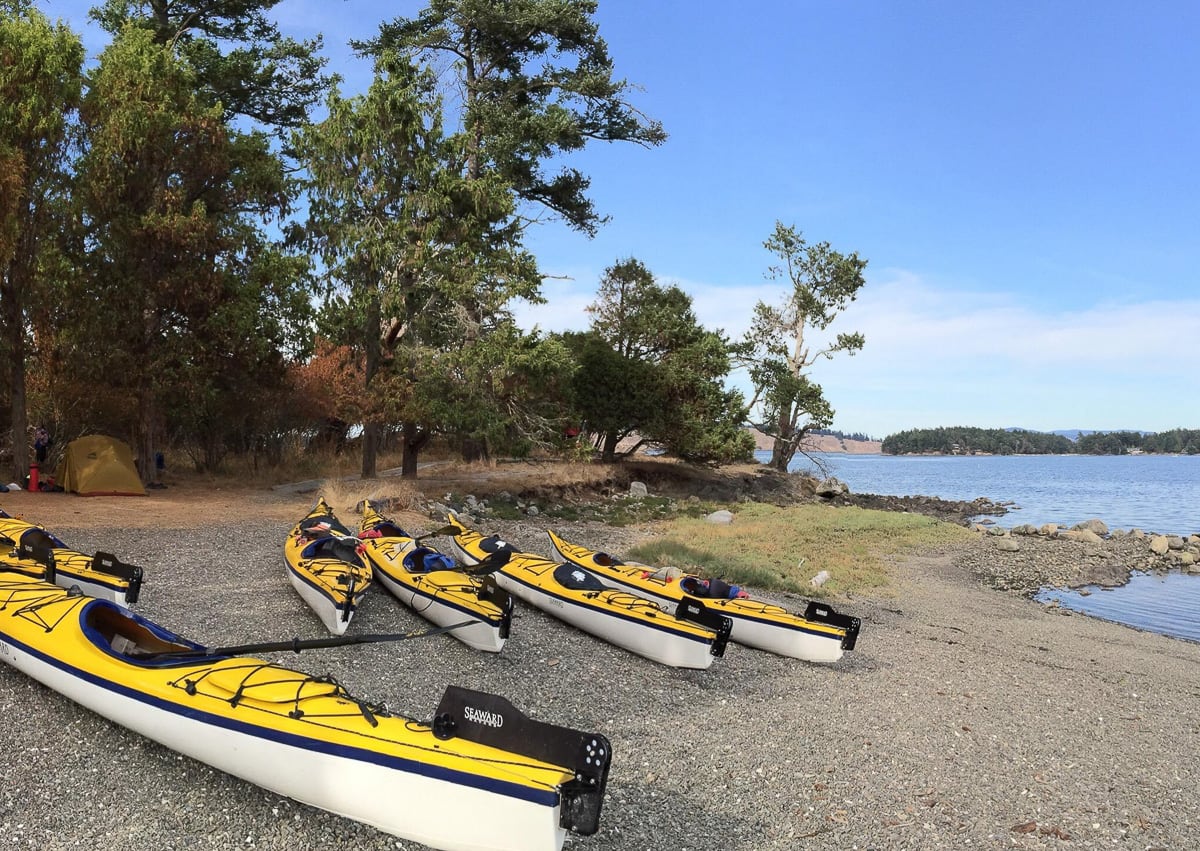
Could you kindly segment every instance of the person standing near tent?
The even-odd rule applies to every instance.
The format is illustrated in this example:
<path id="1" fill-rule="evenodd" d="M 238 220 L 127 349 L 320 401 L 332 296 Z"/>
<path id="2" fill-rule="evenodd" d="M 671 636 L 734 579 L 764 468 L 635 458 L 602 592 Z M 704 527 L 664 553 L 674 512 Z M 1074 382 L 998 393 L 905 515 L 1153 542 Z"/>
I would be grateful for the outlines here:
<path id="1" fill-rule="evenodd" d="M 35 431 L 34 442 L 35 457 L 39 466 L 45 463 L 49 447 L 53 442 L 46 428 L 40 425 Z"/>

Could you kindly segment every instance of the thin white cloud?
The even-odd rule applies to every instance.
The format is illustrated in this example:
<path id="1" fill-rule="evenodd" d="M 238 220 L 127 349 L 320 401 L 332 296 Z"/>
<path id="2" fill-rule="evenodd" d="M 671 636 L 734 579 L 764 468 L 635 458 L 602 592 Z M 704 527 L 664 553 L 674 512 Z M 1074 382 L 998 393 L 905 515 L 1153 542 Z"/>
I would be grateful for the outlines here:
<path id="1" fill-rule="evenodd" d="M 1086 304 L 1072 310 L 1046 310 L 1013 294 L 973 291 L 927 281 L 905 270 L 881 270 L 827 331 L 828 339 L 840 332 L 861 332 L 867 341 L 860 354 L 819 361 L 810 372 L 837 412 L 834 428 L 880 436 L 911 428 L 964 425 L 995 428 L 1014 426 L 1043 430 L 1070 428 L 1162 430 L 1200 425 L 1200 403 L 1193 390 L 1200 359 L 1195 353 L 1200 335 L 1200 300 Z M 730 287 L 659 275 L 661 281 L 676 284 L 691 295 L 700 324 L 736 338 L 746 331 L 756 302 L 778 303 L 786 294 L 782 284 L 765 281 Z M 568 281 L 550 281 L 543 290 L 550 303 L 518 311 L 523 324 L 538 323 L 545 331 L 586 328 L 585 306 L 594 300 L 598 271 L 575 270 Z M 733 375 L 730 382 L 748 394 L 745 375 Z"/>

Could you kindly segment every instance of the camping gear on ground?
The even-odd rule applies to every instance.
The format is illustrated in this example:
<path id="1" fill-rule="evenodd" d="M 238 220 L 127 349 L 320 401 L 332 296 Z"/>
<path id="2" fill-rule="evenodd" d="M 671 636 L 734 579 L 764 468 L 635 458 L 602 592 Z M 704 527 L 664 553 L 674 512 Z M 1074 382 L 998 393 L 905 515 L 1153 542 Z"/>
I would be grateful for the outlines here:
<path id="1" fill-rule="evenodd" d="M 502 649 L 509 634 L 513 608 L 512 597 L 499 587 L 494 576 L 470 577 L 448 556 L 420 544 L 422 539 L 412 537 L 391 520 L 386 518 L 367 500 L 360 504 L 361 517 L 359 534 L 361 549 L 380 583 L 409 608 L 431 622 L 444 627 L 467 619 L 476 621 L 473 625 L 453 630 L 449 634 L 476 649 L 496 653 Z"/>
<path id="2" fill-rule="evenodd" d="M 502 697 L 450 686 L 430 723 L 408 718 L 352 696 L 332 676 L 314 676 L 253 657 L 217 654 L 109 601 L 82 596 L 37 579 L 0 568 L 0 659 L 86 708 L 174 750 L 274 792 L 367 824 L 404 839 L 451 851 L 560 851 L 567 831 L 588 835 L 597 831 L 612 750 L 604 736 L 529 719 Z"/>
<path id="3" fill-rule="evenodd" d="M 343 635 L 364 595 L 371 585 L 372 571 L 358 551 L 359 541 L 335 516 L 324 498 L 320 497 L 309 512 L 290 532 L 284 544 L 285 564 L 289 581 L 299 594 L 318 616 L 329 632 L 335 635 Z"/>
<path id="4" fill-rule="evenodd" d="M 723 655 L 730 630 L 729 620 L 713 613 L 703 604 L 691 599 L 666 610 L 653 600 L 630 593 L 607 588 L 590 572 L 578 566 L 555 562 L 534 554 L 522 553 L 495 536 L 487 537 L 468 529 L 451 514 L 451 525 L 457 526 L 457 534 L 450 539 L 451 545 L 462 560 L 469 564 L 479 563 L 493 553 L 507 550 L 512 553 L 508 561 L 493 574 L 500 586 L 531 605 L 584 631 L 645 657 L 669 666 L 702 669 L 710 667 L 713 659 Z"/>
<path id="5" fill-rule="evenodd" d="M 137 472 L 129 446 L 118 439 L 103 435 L 90 435 L 71 441 L 66 447 L 63 458 L 54 475 L 54 480 L 64 491 L 77 493 L 84 496 L 144 496 L 146 492 Z"/>
<path id="6" fill-rule="evenodd" d="M 123 563 L 113 555 L 102 552 L 89 555 L 69 549 L 63 541 L 43 528 L 11 516 L 0 509 L 0 567 L 13 570 L 54 583 L 64 588 L 78 587 L 83 594 L 108 599 L 122 605 L 137 603 L 143 579 L 143 568 Z"/>
<path id="7" fill-rule="evenodd" d="M 626 563 L 610 555 L 566 542 L 552 532 L 547 532 L 558 558 L 591 571 L 604 585 L 657 599 L 666 605 L 676 605 L 688 597 L 699 597 L 708 608 L 729 618 L 732 622 L 731 641 L 810 662 L 834 662 L 855 646 L 860 627 L 860 619 L 837 613 L 827 604 L 811 601 L 802 615 L 795 614 L 778 605 L 737 595 L 731 590 L 736 588 L 718 579 L 706 580 L 673 568 L 657 568 L 634 562 Z"/>

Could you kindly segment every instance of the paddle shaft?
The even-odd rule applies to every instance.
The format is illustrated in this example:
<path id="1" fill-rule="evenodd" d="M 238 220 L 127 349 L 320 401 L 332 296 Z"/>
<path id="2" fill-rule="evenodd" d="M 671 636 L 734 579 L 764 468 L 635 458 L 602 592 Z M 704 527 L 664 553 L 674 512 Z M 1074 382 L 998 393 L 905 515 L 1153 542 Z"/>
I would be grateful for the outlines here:
<path id="1" fill-rule="evenodd" d="M 337 647 L 359 644 L 394 642 L 438 635 L 480 622 L 473 619 L 455 624 L 427 630 L 404 633 L 355 635 L 313 639 L 298 639 L 255 643 L 215 648 L 205 648 L 193 650 L 168 651 L 146 654 L 143 658 L 194 656 L 235 656 L 266 652 L 291 651 L 298 653 L 304 650 Z"/>

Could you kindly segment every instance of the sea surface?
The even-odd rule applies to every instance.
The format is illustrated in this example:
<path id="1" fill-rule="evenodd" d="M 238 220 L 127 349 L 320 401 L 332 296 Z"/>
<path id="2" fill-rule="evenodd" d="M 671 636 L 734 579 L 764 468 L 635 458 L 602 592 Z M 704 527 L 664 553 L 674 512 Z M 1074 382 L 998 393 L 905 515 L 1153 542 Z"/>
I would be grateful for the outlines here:
<path id="1" fill-rule="evenodd" d="M 816 453 L 810 457 L 796 456 L 790 469 L 808 471 L 820 477 L 833 476 L 845 482 L 853 492 L 900 496 L 923 495 L 952 500 L 972 500 L 982 496 L 998 503 L 1011 503 L 1008 513 L 994 518 L 1001 526 L 1053 523 L 1069 526 L 1097 517 L 1113 529 L 1132 529 L 1183 536 L 1200 532 L 1200 456 L 1073 456 L 899 456 Z M 1135 573 L 1127 585 L 1111 590 L 1083 589 L 1089 593 L 1045 588 L 1036 597 L 1043 601 L 1058 600 L 1061 605 L 1100 618 L 1193 641 L 1200 641 L 1200 577 L 1171 572 L 1164 576 Z M 758 451 L 757 459 L 766 462 L 771 453 Z"/>

